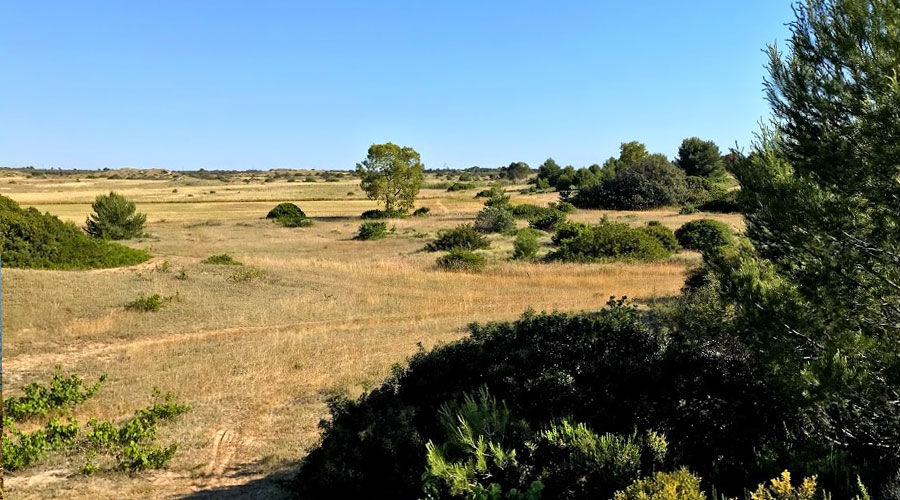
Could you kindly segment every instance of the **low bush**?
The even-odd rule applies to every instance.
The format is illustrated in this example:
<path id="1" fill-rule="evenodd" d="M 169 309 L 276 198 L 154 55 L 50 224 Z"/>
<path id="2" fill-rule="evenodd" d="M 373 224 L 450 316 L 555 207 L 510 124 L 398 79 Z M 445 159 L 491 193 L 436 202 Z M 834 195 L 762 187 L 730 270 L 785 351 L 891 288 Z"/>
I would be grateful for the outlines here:
<path id="1" fill-rule="evenodd" d="M 93 212 L 86 221 L 85 231 L 90 235 L 96 238 L 118 240 L 137 237 L 142 235 L 146 218 L 145 214 L 137 213 L 135 204 L 118 193 L 111 192 L 107 195 L 98 195 L 92 206 Z"/>
<path id="2" fill-rule="evenodd" d="M 494 184 L 490 189 L 479 192 L 476 196 L 476 198 L 482 197 L 486 197 L 487 199 L 484 204 L 487 207 L 495 207 L 508 208 L 509 206 L 510 196 L 508 195 L 500 184 Z"/>
<path id="3" fill-rule="evenodd" d="M 205 264 L 220 265 L 228 265 L 241 266 L 244 264 L 227 254 L 215 254 L 217 255 L 212 255 L 201 262 L 201 263 Z"/>
<path id="4" fill-rule="evenodd" d="M 561 201 L 556 203 L 552 202 L 547 205 L 549 209 L 558 211 L 567 214 L 572 213 L 576 211 L 575 205 L 569 202 L 565 201 Z"/>
<path id="5" fill-rule="evenodd" d="M 282 217 L 297 218 L 306 218 L 306 214 L 295 204 L 286 202 L 279 204 L 267 213 L 266 218 L 269 219 L 277 219 Z"/>
<path id="6" fill-rule="evenodd" d="M 487 206 L 478 213 L 475 219 L 474 226 L 477 231 L 484 233 L 505 233 L 515 229 L 515 220 L 512 214 L 507 210 L 501 206 Z"/>
<path id="7" fill-rule="evenodd" d="M 424 206 L 416 209 L 412 214 L 412 216 L 417 217 L 419 217 L 426 216 L 430 214 L 430 208 L 426 206 Z"/>
<path id="8" fill-rule="evenodd" d="M 674 234 L 681 246 L 687 249 L 695 250 L 704 253 L 712 251 L 720 247 L 731 244 L 734 240 L 732 232 L 726 224 L 712 219 L 699 219 L 686 223 L 676 230 Z"/>
<path id="9" fill-rule="evenodd" d="M 707 496 L 700 490 L 700 479 L 692 474 L 687 469 L 683 468 L 671 473 L 658 472 L 651 476 L 636 481 L 623 490 L 616 493 L 612 500 L 707 500 Z"/>
<path id="10" fill-rule="evenodd" d="M 355 239 L 360 240 L 372 240 L 384 238 L 387 234 L 387 222 L 381 222 L 369 221 L 361 224 L 358 229 Z"/>
<path id="11" fill-rule="evenodd" d="M 517 218 L 522 219 L 531 219 L 546 214 L 552 210 L 546 207 L 542 207 L 532 204 L 520 204 L 512 207 L 511 210 L 512 214 Z"/>
<path id="12" fill-rule="evenodd" d="M 520 260 L 527 260 L 535 258 L 540 246 L 538 241 L 538 237 L 540 233 L 536 230 L 529 228 L 518 230 L 513 246 L 513 259 Z"/>
<path id="13" fill-rule="evenodd" d="M 475 183 L 469 182 L 453 182 L 447 189 L 448 192 L 460 191 L 473 189 L 477 187 Z"/>
<path id="14" fill-rule="evenodd" d="M 234 283 L 246 283 L 262 281 L 266 275 L 264 271 L 254 268 L 248 268 L 239 270 L 233 273 L 226 278 L 227 281 Z"/>
<path id="15" fill-rule="evenodd" d="M 95 394 L 106 380 L 106 375 L 102 375 L 95 384 L 85 387 L 82 379 L 76 375 L 65 377 L 57 370 L 48 386 L 35 382 L 24 387 L 22 396 L 8 397 L 3 401 L 4 416 L 19 421 L 38 416 L 45 416 L 52 410 L 68 408 L 83 402 Z"/>
<path id="16" fill-rule="evenodd" d="M 283 216 L 285 217 L 280 217 L 274 220 L 283 227 L 291 228 L 304 227 L 309 227 L 314 224 L 313 220 L 309 218 L 302 218 Z"/>
<path id="17" fill-rule="evenodd" d="M 155 312 L 161 309 L 165 303 L 169 302 L 175 299 L 175 296 L 162 296 L 159 294 L 145 295 L 141 294 L 139 297 L 125 305 L 125 309 L 127 310 L 143 312 Z"/>
<path id="18" fill-rule="evenodd" d="M 627 224 L 603 221 L 599 224 L 582 228 L 579 233 L 572 237 L 558 240 L 558 247 L 547 256 L 551 260 L 555 260 L 575 262 L 588 262 L 610 260 L 631 260 L 652 261 L 667 258 L 672 254 L 658 239 L 643 228 L 632 228 Z"/>
<path id="19" fill-rule="evenodd" d="M 552 231 L 560 224 L 566 221 L 566 214 L 557 210 L 549 209 L 542 214 L 530 219 L 529 226 L 534 229 L 545 231 Z"/>
<path id="20" fill-rule="evenodd" d="M 425 246 L 426 251 L 444 251 L 456 249 L 473 251 L 474 250 L 489 248 L 490 242 L 470 224 L 463 224 L 451 229 L 441 230 L 436 240 Z"/>
<path id="21" fill-rule="evenodd" d="M 728 213 L 740 213 L 740 206 L 738 200 L 739 191 L 735 190 L 724 192 L 724 193 L 701 204 L 697 208 L 701 211 L 707 212 Z"/>
<path id="22" fill-rule="evenodd" d="M 150 256 L 148 252 L 100 239 L 91 238 L 71 222 L 64 222 L 48 213 L 43 214 L 33 208 L 21 209 L 17 203 L 5 196 L 0 196 L 0 249 L 3 266 L 17 268 L 56 269 L 95 269 L 134 265 L 148 260 Z"/>
<path id="23" fill-rule="evenodd" d="M 687 203 L 680 209 L 679 214 L 686 215 L 688 215 L 696 213 L 699 211 L 695 204 L 689 203 Z"/>
<path id="24" fill-rule="evenodd" d="M 480 255 L 468 250 L 454 249 L 447 254 L 438 258 L 436 262 L 437 268 L 445 271 L 468 272 L 480 272 L 486 267 L 486 259 Z"/>
<path id="25" fill-rule="evenodd" d="M 658 240 L 666 250 L 672 253 L 675 253 L 681 250 L 681 246 L 679 243 L 672 230 L 657 221 L 650 221 L 647 226 L 640 228 L 645 232 Z"/>
<path id="26" fill-rule="evenodd" d="M 376 209 L 364 211 L 361 215 L 362 219 L 372 220 L 383 219 L 400 218 L 404 218 L 408 215 L 405 212 L 397 210 L 391 210 L 391 211 Z"/>

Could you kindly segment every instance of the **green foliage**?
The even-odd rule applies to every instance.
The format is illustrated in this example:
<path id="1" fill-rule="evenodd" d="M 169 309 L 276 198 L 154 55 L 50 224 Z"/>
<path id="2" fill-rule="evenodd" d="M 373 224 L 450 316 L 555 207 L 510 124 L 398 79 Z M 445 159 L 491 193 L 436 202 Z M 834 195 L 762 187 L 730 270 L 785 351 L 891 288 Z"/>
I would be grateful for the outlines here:
<path id="1" fill-rule="evenodd" d="M 628 224 L 612 222 L 605 220 L 594 226 L 570 226 L 566 228 L 567 233 L 571 231 L 572 237 L 555 239 L 559 247 L 548 255 L 549 260 L 556 260 L 578 262 L 586 262 L 610 260 L 632 260 L 653 261 L 670 257 L 673 251 L 666 248 L 657 236 L 660 230 L 644 228 L 632 228 Z"/>
<path id="2" fill-rule="evenodd" d="M 126 310 L 129 310 L 143 312 L 155 312 L 159 310 L 167 303 L 177 298 L 177 294 L 172 296 L 162 296 L 159 294 L 146 295 L 142 294 L 139 297 L 125 305 Z"/>
<path id="3" fill-rule="evenodd" d="M 568 214 L 572 213 L 576 211 L 576 207 L 572 203 L 565 201 L 561 201 L 556 203 L 552 202 L 548 203 L 548 209 L 558 211 L 563 213 Z"/>
<path id="4" fill-rule="evenodd" d="M 21 209 L 17 203 L 5 196 L 0 196 L 0 252 L 4 267 L 48 269 L 86 269 L 115 267 L 133 265 L 147 260 L 151 257 L 146 251 L 134 249 L 115 243 L 89 237 L 72 223 L 62 221 L 48 213 L 42 214 L 34 208 Z"/>
<path id="5" fill-rule="evenodd" d="M 391 143 L 384 144 L 373 144 L 369 149 L 366 159 L 356 166 L 356 171 L 361 180 L 360 186 L 369 198 L 384 202 L 386 212 L 398 211 L 405 213 L 413 207 L 417 195 L 424 181 L 424 166 L 421 161 L 419 153 L 409 147 L 401 147 Z"/>
<path id="6" fill-rule="evenodd" d="M 699 210 L 695 204 L 691 203 L 687 203 L 680 209 L 679 214 L 686 215 L 697 213 Z"/>
<path id="7" fill-rule="evenodd" d="M 284 227 L 292 228 L 301 227 L 308 227 L 314 224 L 313 220 L 309 218 L 301 218 L 285 216 L 275 219 L 275 223 L 276 222 Z"/>
<path id="8" fill-rule="evenodd" d="M 658 472 L 649 477 L 637 480 L 622 491 L 617 492 L 613 498 L 615 500 L 706 500 L 707 496 L 700 490 L 700 478 L 692 474 L 684 467 L 674 472 L 669 473 L 663 472 Z"/>
<path id="9" fill-rule="evenodd" d="M 361 214 L 361 218 L 367 220 L 389 219 L 394 218 L 402 218 L 406 217 L 406 212 L 397 210 L 382 210 L 374 209 L 365 211 Z"/>
<path id="10" fill-rule="evenodd" d="M 472 182 L 454 182 L 447 187 L 447 192 L 452 192 L 468 190 L 474 189 L 478 186 Z"/>
<path id="11" fill-rule="evenodd" d="M 681 246 L 678 240 L 672 230 L 656 221 L 650 221 L 647 226 L 640 228 L 645 232 L 658 240 L 667 251 L 671 253 L 675 253 L 681 250 Z"/>
<path id="12" fill-rule="evenodd" d="M 554 209 L 549 209 L 540 215 L 536 216 L 529 221 L 529 227 L 539 230 L 546 231 L 551 231 L 566 220 L 566 213 L 558 211 Z"/>
<path id="13" fill-rule="evenodd" d="M 256 268 L 248 268 L 236 271 L 227 277 L 226 280 L 233 283 L 248 283 L 262 281 L 266 275 L 264 271 Z"/>
<path id="14" fill-rule="evenodd" d="M 209 257 L 201 262 L 205 264 L 220 265 L 228 265 L 241 266 L 244 264 L 230 256 L 231 255 L 224 254 L 216 254 Z"/>
<path id="15" fill-rule="evenodd" d="M 421 217 L 426 216 L 430 214 L 430 208 L 426 206 L 424 206 L 417 208 L 412 214 L 412 216 L 417 217 Z"/>
<path id="16" fill-rule="evenodd" d="M 520 204 L 512 207 L 511 210 L 512 214 L 517 218 L 524 219 L 530 219 L 547 213 L 550 209 L 531 204 Z"/>
<path id="17" fill-rule="evenodd" d="M 512 162 L 506 167 L 505 172 L 506 178 L 515 182 L 526 178 L 531 175 L 532 171 L 528 164 L 523 162 Z"/>
<path id="18" fill-rule="evenodd" d="M 624 166 L 617 166 L 614 175 L 595 185 L 581 189 L 570 201 L 577 207 L 582 208 L 597 208 L 627 210 L 637 210 L 682 204 L 688 197 L 689 191 L 684 171 L 675 166 L 662 155 L 648 155 L 635 163 L 624 163 Z"/>
<path id="19" fill-rule="evenodd" d="M 740 212 L 739 195 L 739 190 L 730 191 L 718 193 L 698 206 L 698 210 L 707 212 L 730 213 L 736 213 Z"/>
<path id="20" fill-rule="evenodd" d="M 527 228 L 517 231 L 513 246 L 513 259 L 520 260 L 529 260 L 535 258 L 540 247 L 538 239 L 539 232 L 533 229 Z"/>
<path id="21" fill-rule="evenodd" d="M 475 227 L 469 224 L 462 224 L 451 229 L 441 230 L 436 239 L 424 247 L 428 251 L 441 251 L 458 249 L 471 251 L 481 249 L 485 249 L 489 247 L 490 243 L 485 236 L 478 232 Z"/>
<path id="22" fill-rule="evenodd" d="M 675 164 L 682 169 L 689 176 L 695 176 L 709 178 L 715 178 L 722 177 L 725 173 L 724 165 L 721 152 L 718 146 L 712 141 L 704 141 L 697 137 L 692 137 L 684 140 L 679 148 Z"/>
<path id="23" fill-rule="evenodd" d="M 272 219 L 284 227 L 307 227 L 313 224 L 312 220 L 308 218 L 304 212 L 295 204 L 285 202 L 278 205 L 268 212 L 266 219 Z"/>
<path id="24" fill-rule="evenodd" d="M 458 248 L 453 248 L 446 255 L 439 257 L 436 261 L 437 268 L 445 271 L 466 272 L 476 273 L 480 272 L 486 267 L 486 259 L 482 256 L 471 251 Z"/>
<path id="25" fill-rule="evenodd" d="M 85 387 L 82 379 L 76 375 L 65 377 L 58 370 L 53 376 L 49 385 L 44 385 L 34 382 L 24 387 L 22 396 L 7 397 L 3 403 L 3 416 L 15 421 L 19 421 L 38 416 L 45 416 L 52 410 L 69 408 L 83 402 L 95 394 L 106 379 L 106 375 L 102 375 L 95 384 Z"/>
<path id="26" fill-rule="evenodd" d="M 475 219 L 474 226 L 477 231 L 484 233 L 506 233 L 512 231 L 515 227 L 515 219 L 511 212 L 501 205 L 487 206 L 478 213 Z"/>
<path id="27" fill-rule="evenodd" d="M 96 238 L 117 240 L 133 238 L 142 235 L 146 218 L 145 214 L 137 213 L 135 204 L 118 193 L 111 192 L 107 195 L 98 195 L 92 206 L 93 212 L 86 221 L 85 231 L 91 236 Z"/>
<path id="28" fill-rule="evenodd" d="M 727 224 L 711 219 L 697 219 L 686 223 L 677 229 L 674 234 L 677 241 L 684 248 L 698 251 L 707 255 L 721 247 L 733 244 L 735 240 L 731 230 Z"/>
<path id="29" fill-rule="evenodd" d="M 379 221 L 368 221 L 361 224 L 355 237 L 358 240 L 372 240 L 384 238 L 387 234 L 387 223 Z"/>

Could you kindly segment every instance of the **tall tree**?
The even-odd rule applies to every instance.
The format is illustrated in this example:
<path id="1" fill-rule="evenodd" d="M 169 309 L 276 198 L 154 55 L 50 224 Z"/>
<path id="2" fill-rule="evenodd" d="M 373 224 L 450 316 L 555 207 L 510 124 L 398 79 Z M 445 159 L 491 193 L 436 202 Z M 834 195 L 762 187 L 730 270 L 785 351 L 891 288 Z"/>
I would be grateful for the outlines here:
<path id="1" fill-rule="evenodd" d="M 724 165 L 721 152 L 718 146 L 712 141 L 705 141 L 697 137 L 692 137 L 684 140 L 679 148 L 678 155 L 675 161 L 676 165 L 683 169 L 688 176 L 695 176 L 711 178 L 721 177 L 725 172 Z"/>
<path id="2" fill-rule="evenodd" d="M 373 144 L 369 149 L 365 160 L 357 164 L 356 170 L 361 179 L 361 187 L 366 193 L 369 198 L 383 202 L 387 212 L 398 211 L 405 212 L 412 208 L 416 197 L 424 181 L 424 166 L 421 161 L 419 153 L 409 147 L 401 147 L 392 143 Z"/>
<path id="3" fill-rule="evenodd" d="M 531 170 L 528 164 L 524 162 L 512 162 L 506 169 L 506 175 L 508 179 L 513 181 L 525 179 L 531 174 Z"/>
<path id="4" fill-rule="evenodd" d="M 881 486 L 880 498 L 900 499 L 900 209 L 900 86 L 897 71 L 900 66 L 900 4 L 895 0 L 810 0 L 797 6 L 787 55 L 771 47 L 766 91 L 774 116 L 748 157 L 733 166 L 742 188 L 740 196 L 752 247 L 723 259 L 719 266 L 726 291 L 739 307 L 741 334 L 764 376 L 797 407 L 797 415 L 786 415 L 786 427 L 806 441 L 796 447 L 826 466 L 822 473 L 841 471 L 849 482 L 857 471 Z"/>

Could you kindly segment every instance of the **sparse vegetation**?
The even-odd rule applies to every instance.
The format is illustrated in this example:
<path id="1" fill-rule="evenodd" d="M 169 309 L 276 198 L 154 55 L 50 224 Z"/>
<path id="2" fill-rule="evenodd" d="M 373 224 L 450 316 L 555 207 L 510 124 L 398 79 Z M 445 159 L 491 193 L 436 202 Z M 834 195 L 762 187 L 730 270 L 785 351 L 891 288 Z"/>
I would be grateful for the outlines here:
<path id="1" fill-rule="evenodd" d="M 227 254 L 216 254 L 210 256 L 201 262 L 205 264 L 220 265 L 241 266 L 244 264 Z"/>
<path id="2" fill-rule="evenodd" d="M 373 240 L 385 238 L 387 234 L 387 224 L 384 222 L 368 221 L 361 224 L 355 237 L 358 240 Z"/>
<path id="3" fill-rule="evenodd" d="M 446 271 L 469 272 L 480 272 L 486 267 L 486 260 L 483 256 L 468 250 L 454 248 L 445 255 L 438 258 L 436 262 L 437 268 Z"/>
<path id="4" fill-rule="evenodd" d="M 506 233 L 512 231 L 515 227 L 515 220 L 513 216 L 507 209 L 500 206 L 487 206 L 477 214 L 474 222 L 474 226 L 477 231 L 484 233 Z"/>

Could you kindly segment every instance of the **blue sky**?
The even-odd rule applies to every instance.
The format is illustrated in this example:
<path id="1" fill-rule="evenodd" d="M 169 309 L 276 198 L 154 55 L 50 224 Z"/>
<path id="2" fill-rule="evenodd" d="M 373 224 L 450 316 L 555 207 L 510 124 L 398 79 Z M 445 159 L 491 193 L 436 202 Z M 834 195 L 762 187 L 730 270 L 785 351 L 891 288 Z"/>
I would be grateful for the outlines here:
<path id="1" fill-rule="evenodd" d="M 4 2 L 0 14 L 0 165 L 75 168 L 155 167 L 177 169 L 353 168 L 371 143 L 389 141 L 417 148 L 427 168 L 489 166 L 524 160 L 534 167 L 550 155 L 562 164 L 587 165 L 616 154 L 620 141 L 644 141 L 650 150 L 673 156 L 682 138 L 695 135 L 718 142 L 723 150 L 737 141 L 745 147 L 768 110 L 762 94 L 766 44 L 786 40 L 791 8 L 786 0 L 727 1 L 439 2 L 435 1 L 381 2 L 255 2 L 136 0 L 132 1 Z"/>

